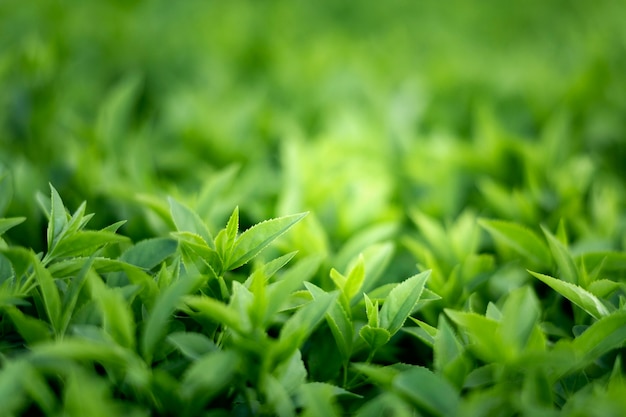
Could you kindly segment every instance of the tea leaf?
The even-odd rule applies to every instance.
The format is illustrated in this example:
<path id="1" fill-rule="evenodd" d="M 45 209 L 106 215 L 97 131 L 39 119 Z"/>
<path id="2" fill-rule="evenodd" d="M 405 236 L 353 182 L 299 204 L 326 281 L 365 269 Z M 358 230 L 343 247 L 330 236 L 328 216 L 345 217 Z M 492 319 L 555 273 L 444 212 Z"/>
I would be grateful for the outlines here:
<path id="1" fill-rule="evenodd" d="M 581 367 L 608 352 L 623 346 L 626 339 L 626 311 L 619 311 L 600 319 L 595 323 L 590 326 L 578 337 L 571 343 L 574 350 L 580 358 L 580 362 L 572 364 L 576 367 Z"/>
<path id="2" fill-rule="evenodd" d="M 25 315 L 18 309 L 12 306 L 5 306 L 3 309 L 10 318 L 20 335 L 30 347 L 41 341 L 46 341 L 51 339 L 51 329 L 49 325 L 41 320 L 30 316 Z"/>
<path id="3" fill-rule="evenodd" d="M 424 367 L 415 367 L 412 369 L 401 373 L 393 380 L 393 388 L 406 397 L 418 407 L 426 412 L 436 416 L 450 416 L 457 415 L 457 411 L 459 403 L 459 392 L 445 380 Z"/>
<path id="4" fill-rule="evenodd" d="M 60 296 L 57 287 L 51 274 L 33 254 L 33 260 L 35 275 L 41 294 L 49 321 L 56 333 L 60 330 L 60 325 L 61 303 Z"/>
<path id="5" fill-rule="evenodd" d="M 207 402 L 218 394 L 225 388 L 230 385 L 232 378 L 235 376 L 239 361 L 238 356 L 232 351 L 215 351 L 207 354 L 192 363 L 192 364 L 183 375 L 181 382 L 180 389 L 181 395 L 186 405 L 184 415 L 192 416 L 197 415 L 200 410 L 202 410 Z"/>
<path id="6" fill-rule="evenodd" d="M 553 256 L 559 269 L 560 277 L 561 280 L 574 284 L 579 284 L 579 272 L 568 249 L 553 235 L 545 227 L 541 227 L 547 239 Z"/>
<path id="7" fill-rule="evenodd" d="M 528 272 L 552 288 L 560 294 L 581 308 L 593 317 L 597 319 L 609 315 L 609 311 L 602 301 L 586 290 L 572 283 L 564 281 L 542 274 L 531 271 Z"/>
<path id="8" fill-rule="evenodd" d="M 244 232 L 239 236 L 234 244 L 233 251 L 227 262 L 227 270 L 231 270 L 239 267 L 245 264 L 258 254 L 274 240 L 284 233 L 296 223 L 306 216 L 306 212 L 282 217 L 262 222 L 253 226 Z"/>
<path id="9" fill-rule="evenodd" d="M 543 266 L 550 265 L 551 260 L 550 257 L 549 249 L 536 233 L 525 227 L 516 223 L 499 220 L 478 219 L 478 223 L 497 239 L 534 263 Z"/>
<path id="10" fill-rule="evenodd" d="M 15 217 L 11 218 L 0 218 L 0 236 L 6 232 L 8 230 L 22 223 L 26 218 L 24 217 Z"/>
<path id="11" fill-rule="evenodd" d="M 127 250 L 120 256 L 120 260 L 145 269 L 151 269 L 158 265 L 175 252 L 178 245 L 175 240 L 168 238 L 153 238 L 141 241 L 137 243 L 132 247 Z"/>
<path id="12" fill-rule="evenodd" d="M 335 302 L 329 309 L 325 317 L 344 361 L 348 361 L 352 352 L 352 344 L 354 335 L 354 331 L 352 323 L 346 312 L 343 308 L 341 302 Z M 319 288 L 314 286 L 307 286 L 315 298 L 324 296 L 325 292 Z"/>
<path id="13" fill-rule="evenodd" d="M 389 294 L 380 311 L 380 325 L 388 330 L 391 335 L 394 335 L 403 325 L 406 319 L 413 311 L 423 291 L 426 282 L 430 275 L 430 271 L 425 271 L 410 278 L 404 281 L 394 288 Z"/>
<path id="14" fill-rule="evenodd" d="M 196 234 L 201 237 L 204 241 L 211 249 L 215 249 L 213 238 L 208 228 L 196 213 L 184 205 L 170 197 L 168 199 L 170 207 L 170 211 L 173 221 L 176 226 L 177 231 L 182 232 L 190 232 Z"/>
<path id="15" fill-rule="evenodd" d="M 369 324 L 362 327 L 359 332 L 359 336 L 367 343 L 371 351 L 375 351 L 384 345 L 389 341 L 391 337 L 391 333 L 387 329 L 378 327 L 373 327 Z"/>
<path id="16" fill-rule="evenodd" d="M 539 303 L 533 291 L 528 287 L 522 287 L 511 292 L 508 297 L 503 307 L 502 315 L 503 315 L 500 326 L 500 331 L 503 339 L 518 352 L 522 351 L 526 348 L 532 333 L 540 316 Z"/>
<path id="17" fill-rule="evenodd" d="M 248 329 L 243 324 L 239 313 L 232 307 L 212 298 L 204 296 L 189 296 L 184 299 L 184 303 L 195 311 L 212 320 L 219 324 L 226 326 L 240 333 L 245 333 Z"/>
<path id="18" fill-rule="evenodd" d="M 58 242 L 61 235 L 68 222 L 68 215 L 62 200 L 56 189 L 50 183 L 51 196 L 50 201 L 51 201 L 47 234 L 48 250 L 52 251 Z"/>
<path id="19" fill-rule="evenodd" d="M 67 235 L 62 239 L 58 243 L 50 253 L 50 256 L 59 257 L 67 257 L 81 255 L 95 251 L 96 248 L 109 244 L 127 242 L 128 238 L 119 235 L 112 232 L 98 231 L 78 231 L 73 234 Z"/>
<path id="20" fill-rule="evenodd" d="M 217 350 L 217 347 L 213 341 L 203 334 L 194 332 L 174 332 L 167 335 L 167 340 L 179 350 L 187 357 L 192 360 L 197 360 L 209 353 Z"/>
<path id="21" fill-rule="evenodd" d="M 182 297 L 189 294 L 195 290 L 202 281 L 202 277 L 188 277 L 186 276 L 179 279 L 161 293 L 157 299 L 145 323 L 141 338 L 141 350 L 146 362 L 150 363 L 155 349 L 157 345 L 162 339 L 167 331 L 167 323 L 169 322 L 171 314 L 174 312 Z"/>

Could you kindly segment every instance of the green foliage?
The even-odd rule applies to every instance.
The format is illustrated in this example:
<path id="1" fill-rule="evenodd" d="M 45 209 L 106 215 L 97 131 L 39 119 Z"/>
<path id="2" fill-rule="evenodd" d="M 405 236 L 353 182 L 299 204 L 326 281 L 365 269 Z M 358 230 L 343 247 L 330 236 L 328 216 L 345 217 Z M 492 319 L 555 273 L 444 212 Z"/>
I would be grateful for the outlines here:
<path id="1" fill-rule="evenodd" d="M 623 6 L 620 1 L 514 2 L 503 8 L 491 0 L 479 5 L 461 2 L 346 1 L 130 2 L 30 2 L 0 1 L 0 264 L 0 416 L 36 415 L 223 416 L 625 416 L 624 350 L 626 338 L 626 168 L 626 114 Z M 93 25 L 93 16 L 110 24 Z"/>

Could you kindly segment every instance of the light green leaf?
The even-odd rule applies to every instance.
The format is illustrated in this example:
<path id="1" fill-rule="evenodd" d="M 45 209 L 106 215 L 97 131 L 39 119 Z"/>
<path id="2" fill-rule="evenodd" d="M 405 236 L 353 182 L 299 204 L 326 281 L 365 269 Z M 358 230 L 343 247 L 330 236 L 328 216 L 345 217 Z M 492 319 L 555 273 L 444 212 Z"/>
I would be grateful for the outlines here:
<path id="1" fill-rule="evenodd" d="M 120 260 L 145 269 L 151 269 L 158 265 L 170 256 L 175 253 L 178 244 L 175 240 L 168 238 L 151 238 L 139 242 L 127 250 L 121 255 Z"/>
<path id="2" fill-rule="evenodd" d="M 167 337 L 167 341 L 177 348 L 185 356 L 194 361 L 199 359 L 210 352 L 217 350 L 217 345 L 206 336 L 200 333 L 192 332 L 172 332 Z"/>
<path id="3" fill-rule="evenodd" d="M 129 238 L 111 232 L 99 231 L 78 231 L 72 234 L 67 235 L 57 243 L 53 250 L 49 252 L 49 256 L 60 257 L 66 257 L 82 255 L 93 252 L 97 248 L 108 244 L 128 242 Z"/>
<path id="4" fill-rule="evenodd" d="M 245 328 L 239 313 L 236 309 L 217 300 L 206 296 L 189 296 L 184 298 L 184 303 L 196 312 L 218 323 L 228 327 L 240 333 L 244 333 L 250 329 Z M 248 321 L 246 316 L 246 321 Z"/>
<path id="5" fill-rule="evenodd" d="M 56 334 L 59 330 L 60 324 L 61 302 L 58 289 L 51 274 L 33 254 L 32 256 L 36 279 L 40 290 L 45 309 L 51 324 Z"/>
<path id="6" fill-rule="evenodd" d="M 368 325 L 374 328 L 380 327 L 378 301 L 372 302 L 370 298 L 369 298 L 367 294 L 363 294 L 365 302 L 366 311 L 366 315 L 368 319 Z"/>
<path id="7" fill-rule="evenodd" d="M 367 343 L 371 351 L 374 351 L 386 344 L 390 340 L 391 336 L 390 332 L 386 328 L 373 327 L 369 325 L 366 325 L 361 328 L 359 332 L 359 336 Z"/>
<path id="8" fill-rule="evenodd" d="M 68 222 L 68 214 L 60 196 L 52 184 L 49 184 L 51 192 L 51 202 L 47 232 L 48 251 L 52 251 L 54 247 L 57 243 L 62 233 Z"/>
<path id="9" fill-rule="evenodd" d="M 8 230 L 22 223 L 27 218 L 23 217 L 15 217 L 11 218 L 0 218 L 0 236 L 6 232 Z"/>
<path id="10" fill-rule="evenodd" d="M 226 269 L 231 270 L 239 267 L 245 264 L 253 258 L 272 242 L 299 221 L 306 216 L 306 213 L 301 213 L 264 221 L 253 226 L 241 234 L 236 241 Z"/>
<path id="11" fill-rule="evenodd" d="M 518 353 L 527 349 L 527 345 L 532 333 L 536 326 L 540 316 L 540 306 L 536 296 L 530 287 L 522 287 L 511 292 L 508 297 L 502 309 L 502 316 L 500 328 L 500 332 L 504 341 Z"/>
<path id="12" fill-rule="evenodd" d="M 423 291 L 426 282 L 430 275 L 430 271 L 425 271 L 404 281 L 394 288 L 389 294 L 380 311 L 380 323 L 381 327 L 386 328 L 392 336 L 402 327 L 406 319 L 413 311 Z"/>
<path id="13" fill-rule="evenodd" d="M 486 362 L 501 362 L 506 361 L 509 357 L 510 352 L 506 347 L 501 338 L 499 332 L 499 324 L 498 322 L 475 313 L 457 311 L 445 309 L 446 315 L 470 336 L 472 343 L 469 347 L 476 354 L 478 358 Z"/>
<path id="14" fill-rule="evenodd" d="M 87 274 L 89 283 L 91 287 L 92 298 L 96 301 L 102 313 L 103 329 L 121 346 L 134 350 L 135 346 L 135 323 L 133 315 L 129 305 L 118 288 L 113 289 L 106 286 L 98 275 L 92 271 L 88 271 Z"/>
<path id="15" fill-rule="evenodd" d="M 178 305 L 182 297 L 196 290 L 202 281 L 202 277 L 192 277 L 184 276 L 177 280 L 160 294 L 148 316 L 141 337 L 141 350 L 146 362 L 150 363 L 154 352 L 158 344 L 162 339 L 167 331 L 167 325 L 172 314 Z"/>
<path id="16" fill-rule="evenodd" d="M 184 415 L 198 415 L 198 412 L 203 409 L 207 402 L 230 384 L 236 373 L 239 362 L 239 358 L 235 352 L 231 351 L 214 351 L 193 362 L 192 364 L 183 375 L 181 382 L 180 389 L 181 395 L 186 405 L 186 409 Z"/>
<path id="17" fill-rule="evenodd" d="M 624 346 L 626 339 L 626 311 L 619 311 L 602 318 L 588 328 L 578 337 L 572 343 L 574 350 L 579 356 L 580 360 L 575 366 L 582 367 L 610 351 Z"/>
<path id="18" fill-rule="evenodd" d="M 434 370 L 439 373 L 443 372 L 447 365 L 453 362 L 464 353 L 464 348 L 458 339 L 453 330 L 444 317 L 440 315 L 437 331 L 433 336 L 434 340 L 433 348 L 434 362 Z"/>
<path id="19" fill-rule="evenodd" d="M 300 388 L 301 401 L 304 407 L 303 417 L 339 417 L 339 412 L 334 399 L 333 387 L 329 385 L 320 383 L 310 383 L 306 384 L 303 384 Z"/>
<path id="20" fill-rule="evenodd" d="M 394 389 L 404 396 L 419 408 L 430 414 L 443 417 L 456 415 L 460 400 L 459 392 L 453 386 L 440 376 L 433 373 L 426 368 L 416 366 L 412 369 L 401 373 L 394 379 L 393 384 Z"/>
<path id="21" fill-rule="evenodd" d="M 578 284 L 580 275 L 578 269 L 575 264 L 573 258 L 568 250 L 561 241 L 558 240 L 549 230 L 542 226 L 542 229 L 547 239 L 553 256 L 559 269 L 560 279 L 573 284 Z"/>
<path id="22" fill-rule="evenodd" d="M 270 374 L 264 374 L 262 377 L 261 389 L 265 396 L 269 407 L 274 411 L 274 415 L 281 417 L 295 417 L 295 406 L 285 386 L 279 382 L 277 378 Z"/>
<path id="23" fill-rule="evenodd" d="M 416 319 L 412 317 L 408 317 L 420 327 L 403 327 L 401 330 L 415 337 L 416 337 L 428 346 L 432 348 L 434 347 L 435 340 L 438 330 L 434 327 L 422 321 Z"/>
<path id="24" fill-rule="evenodd" d="M 550 276 L 531 271 L 527 271 L 538 279 L 546 284 L 563 296 L 581 308 L 593 317 L 597 319 L 608 315 L 609 311 L 605 305 L 596 296 L 584 289 L 574 284 L 554 278 Z"/>
<path id="25" fill-rule="evenodd" d="M 43 321 L 31 316 L 24 315 L 20 310 L 13 306 L 5 306 L 4 310 L 10 318 L 19 334 L 26 342 L 30 347 L 38 343 L 38 342 L 50 340 L 52 333 L 49 325 Z"/>
<path id="26" fill-rule="evenodd" d="M 265 319 L 265 323 L 277 312 L 281 310 L 288 299 L 293 292 L 302 286 L 302 283 L 310 279 L 319 267 L 321 261 L 319 257 L 315 256 L 311 256 L 301 260 L 282 275 L 279 280 L 269 285 L 266 292 L 268 300 L 268 305 Z"/>
<path id="27" fill-rule="evenodd" d="M 351 302 L 358 294 L 361 288 L 365 278 L 365 268 L 364 259 L 362 255 L 360 255 L 356 264 L 352 268 L 348 274 L 347 280 L 343 286 L 342 291 L 348 301 Z"/>
<path id="28" fill-rule="evenodd" d="M 301 347 L 305 340 L 315 329 L 320 322 L 325 316 L 332 304 L 337 298 L 337 293 L 322 293 L 311 288 L 315 287 L 310 283 L 304 283 L 315 299 L 302 307 L 286 321 L 281 330 L 279 337 L 277 349 L 275 353 L 276 357 L 283 361 L 285 357 L 291 356 L 292 352 Z"/>
<path id="29" fill-rule="evenodd" d="M 364 263 L 365 277 L 361 287 L 362 292 L 368 292 L 375 286 L 391 261 L 394 250 L 394 245 L 388 242 L 372 245 L 362 252 Z"/>
<path id="30" fill-rule="evenodd" d="M 340 353 L 344 362 L 348 361 L 352 352 L 352 346 L 354 334 L 354 329 L 352 323 L 342 305 L 340 302 L 336 302 L 331 306 L 326 314 L 326 319 L 338 347 Z M 325 292 L 319 288 L 314 286 L 307 286 L 315 298 L 324 296 Z"/>
<path id="31" fill-rule="evenodd" d="M 217 251 L 221 258 L 224 265 L 229 265 L 229 260 L 232 254 L 237 236 L 239 224 L 239 208 L 235 207 L 227 223 L 226 228 L 221 230 L 215 238 L 215 246 Z M 227 268 L 224 270 L 235 269 L 233 268 Z"/>
<path id="32" fill-rule="evenodd" d="M 215 250 L 213 238 L 207 226 L 194 211 L 170 197 L 168 198 L 172 219 L 178 232 L 190 232 L 196 234 L 201 237 L 207 245 Z"/>
<path id="33" fill-rule="evenodd" d="M 519 224 L 511 222 L 499 220 L 478 219 L 478 223 L 484 228 L 497 240 L 509 247 L 536 264 L 542 266 L 550 265 L 551 260 L 549 249 L 537 234 L 531 230 Z"/>

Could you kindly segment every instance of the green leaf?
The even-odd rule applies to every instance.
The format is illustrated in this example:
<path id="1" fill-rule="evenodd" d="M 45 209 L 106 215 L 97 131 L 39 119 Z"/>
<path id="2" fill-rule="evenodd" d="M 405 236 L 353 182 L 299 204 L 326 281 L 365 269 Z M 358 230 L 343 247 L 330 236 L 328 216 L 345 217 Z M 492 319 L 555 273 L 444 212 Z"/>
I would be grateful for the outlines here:
<path id="1" fill-rule="evenodd" d="M 103 325 L 103 329 L 121 346 L 134 350 L 135 346 L 135 323 L 133 315 L 129 305 L 118 288 L 113 289 L 108 287 L 102 282 L 100 277 L 92 271 L 88 271 L 88 281 L 91 287 L 92 297 L 98 305 L 102 313 Z"/>
<path id="2" fill-rule="evenodd" d="M 549 230 L 542 226 L 542 229 L 547 239 L 553 256 L 559 269 L 560 274 L 559 278 L 564 281 L 574 284 L 579 284 L 579 272 L 570 253 L 563 243 L 556 238 Z"/>
<path id="3" fill-rule="evenodd" d="M 392 336 L 402 327 L 406 319 L 413 311 L 423 291 L 426 282 L 430 275 L 430 271 L 425 271 L 404 281 L 394 288 L 389 294 L 380 311 L 380 323 L 381 327 L 386 328 Z"/>
<path id="4" fill-rule="evenodd" d="M 64 415 L 71 417 L 89 416 L 102 417 L 113 415 L 117 411 L 111 399 L 110 388 L 104 379 L 99 378 L 78 368 L 72 368 L 67 376 L 66 381 L 64 395 Z"/>
<path id="5" fill-rule="evenodd" d="M 44 305 L 49 321 L 56 333 L 60 330 L 61 301 L 58 289 L 51 274 L 33 254 L 32 256 L 36 279 L 39 287 Z"/>
<path id="6" fill-rule="evenodd" d="M 210 399 L 216 396 L 225 388 L 230 385 L 236 373 L 239 363 L 239 359 L 236 353 L 232 351 L 215 351 L 207 354 L 192 363 L 192 364 L 183 375 L 180 386 L 181 395 L 186 405 L 185 411 L 182 415 L 193 416 L 198 415 Z"/>
<path id="7" fill-rule="evenodd" d="M 310 283 L 304 283 L 315 299 L 302 307 L 286 321 L 281 330 L 278 343 L 275 354 L 277 358 L 283 359 L 290 356 L 292 352 L 301 347 L 305 340 L 315 329 L 319 323 L 325 316 L 332 304 L 336 299 L 337 293 L 322 293 L 311 288 L 315 287 Z"/>
<path id="8" fill-rule="evenodd" d="M 372 302 L 367 294 L 363 294 L 365 302 L 366 311 L 366 315 L 368 320 L 368 325 L 374 328 L 380 327 L 378 301 Z"/>
<path id="9" fill-rule="evenodd" d="M 377 283 L 391 261 L 394 250 L 394 244 L 387 242 L 373 245 L 364 250 L 362 254 L 364 261 L 365 277 L 360 289 L 364 292 L 370 291 Z"/>
<path id="10" fill-rule="evenodd" d="M 584 289 L 574 284 L 557 279 L 550 276 L 530 271 L 528 272 L 549 286 L 563 296 L 581 308 L 593 317 L 597 319 L 608 315 L 609 311 L 605 305 L 596 296 Z"/>
<path id="11" fill-rule="evenodd" d="M 207 226 L 194 211 L 170 197 L 168 199 L 170 207 L 170 211 L 173 221 L 176 226 L 177 231 L 182 232 L 190 232 L 199 235 L 208 246 L 215 250 L 213 238 Z"/>
<path id="12" fill-rule="evenodd" d="M 47 232 L 48 251 L 52 251 L 57 243 L 62 233 L 68 222 L 68 215 L 62 200 L 55 188 L 50 184 L 49 184 L 51 192 L 51 202 Z"/>
<path id="13" fill-rule="evenodd" d="M 394 389 L 411 401 L 418 407 L 426 412 L 436 416 L 452 416 L 456 415 L 460 400 L 458 391 L 444 379 L 425 368 L 416 366 L 412 369 L 401 373 L 394 379 L 393 384 Z"/>
<path id="14" fill-rule="evenodd" d="M 304 408 L 303 417 L 331 417 L 340 415 L 334 399 L 333 387 L 327 384 L 319 383 L 309 383 L 307 384 L 303 384 L 300 388 L 300 395 Z"/>
<path id="15" fill-rule="evenodd" d="M 194 361 L 199 359 L 205 355 L 218 349 L 215 343 L 206 336 L 200 333 L 192 332 L 172 332 L 167 337 L 167 341 L 177 348 L 185 356 Z"/>
<path id="16" fill-rule="evenodd" d="M 434 370 L 439 373 L 443 373 L 447 366 L 452 363 L 464 353 L 464 348 L 445 318 L 442 315 L 439 319 L 439 324 L 436 332 L 433 336 L 434 340 L 433 346 L 434 364 Z"/>
<path id="17" fill-rule="evenodd" d="M 467 332 L 473 343 L 469 346 L 478 358 L 486 362 L 502 362 L 508 360 L 511 352 L 506 347 L 501 338 L 499 332 L 499 322 L 474 313 L 457 311 L 445 309 L 446 315 L 455 323 Z"/>
<path id="18" fill-rule="evenodd" d="M 239 211 L 238 207 L 235 207 L 227 223 L 226 228 L 219 232 L 215 239 L 215 247 L 222 260 L 224 265 L 229 265 L 229 260 L 232 254 L 237 236 L 239 224 Z M 226 270 L 235 269 L 227 267 Z"/>
<path id="19" fill-rule="evenodd" d="M 342 305 L 340 302 L 336 302 L 331 306 L 326 314 L 326 320 L 337 344 L 340 353 L 344 362 L 348 361 L 352 352 L 352 346 L 354 334 L 354 329 L 352 323 Z M 314 286 L 308 286 L 309 289 L 314 297 L 323 297 L 325 292 L 319 288 Z"/>
<path id="20" fill-rule="evenodd" d="M 31 369 L 31 364 L 24 360 L 17 360 L 5 362 L 0 370 L 0 404 L 2 404 L 2 413 L 7 416 L 18 415 L 16 414 L 27 402 L 27 398 L 24 391 L 22 379 L 25 374 Z"/>
<path id="21" fill-rule="evenodd" d="M 145 240 L 139 242 L 127 250 L 120 256 L 120 260 L 128 263 L 148 270 L 153 268 L 161 263 L 170 256 L 174 254 L 179 244 L 175 240 L 168 238 L 153 238 Z"/>
<path id="22" fill-rule="evenodd" d="M 548 248 L 538 235 L 531 230 L 519 224 L 500 220 L 495 220 L 479 219 L 478 223 L 484 228 L 497 240 L 511 248 L 537 265 L 544 266 L 550 265 L 551 260 L 550 253 Z"/>
<path id="23" fill-rule="evenodd" d="M 422 321 L 416 319 L 412 317 L 408 317 L 420 327 L 403 327 L 401 330 L 416 337 L 428 346 L 432 348 L 434 347 L 435 340 L 438 330 L 438 329 Z"/>
<path id="24" fill-rule="evenodd" d="M 367 343 L 371 351 L 375 351 L 384 345 L 390 340 L 391 336 L 390 332 L 386 328 L 373 327 L 369 325 L 366 325 L 361 328 L 359 332 L 359 336 Z"/>
<path id="25" fill-rule="evenodd" d="M 202 296 L 189 296 L 184 298 L 184 303 L 196 312 L 218 323 L 228 327 L 240 333 L 245 333 L 251 329 L 245 327 L 238 311 L 234 308 L 210 297 Z"/>
<path id="26" fill-rule="evenodd" d="M 231 270 L 239 267 L 245 264 L 253 258 L 272 242 L 299 221 L 306 216 L 306 213 L 301 213 L 264 221 L 253 226 L 241 234 L 235 242 L 233 250 L 228 262 L 226 270 Z"/>
<path id="27" fill-rule="evenodd" d="M 533 291 L 527 286 L 511 291 L 502 309 L 502 316 L 500 327 L 500 331 L 503 339 L 518 352 L 524 351 L 527 347 L 528 342 L 536 326 L 540 316 L 540 310 L 539 303 Z"/>
<path id="28" fill-rule="evenodd" d="M 590 326 L 578 337 L 572 342 L 572 346 L 580 358 L 580 362 L 575 365 L 582 367 L 606 353 L 612 350 L 624 346 L 626 339 L 626 311 L 619 311 L 602 318 Z"/>
<path id="29" fill-rule="evenodd" d="M 164 336 L 167 331 L 167 324 L 172 314 L 178 305 L 182 297 L 196 290 L 202 281 L 202 277 L 182 277 L 162 292 L 156 301 L 146 320 L 141 339 L 141 349 L 146 362 L 150 363 L 155 349 Z"/>
<path id="30" fill-rule="evenodd" d="M 347 280 L 345 284 L 342 288 L 342 291 L 346 298 L 349 302 L 353 300 L 358 294 L 361 288 L 365 278 L 365 268 L 364 259 L 362 255 L 360 255 L 357 262 L 353 267 L 348 274 Z"/>
<path id="31" fill-rule="evenodd" d="M 0 218 L 0 236 L 6 232 L 8 230 L 22 223 L 27 218 L 23 217 L 15 217 L 11 218 Z"/>
<path id="32" fill-rule="evenodd" d="M 70 235 L 67 235 L 62 239 L 58 243 L 49 254 L 55 257 L 66 257 L 82 255 L 93 252 L 97 248 L 108 244 L 128 242 L 128 238 L 112 232 L 96 231 L 78 231 Z"/>
<path id="33" fill-rule="evenodd" d="M 42 341 L 46 341 L 51 339 L 51 330 L 49 325 L 43 321 L 33 317 L 25 315 L 18 309 L 12 306 L 5 306 L 4 310 L 10 318 L 19 334 L 26 342 L 30 347 Z"/>
<path id="34" fill-rule="evenodd" d="M 303 285 L 301 284 L 311 278 L 318 269 L 321 261 L 319 257 L 315 256 L 310 256 L 303 259 L 284 273 L 279 280 L 269 285 L 266 291 L 268 302 L 265 321 L 266 322 L 277 312 L 281 310 L 292 293 Z"/>

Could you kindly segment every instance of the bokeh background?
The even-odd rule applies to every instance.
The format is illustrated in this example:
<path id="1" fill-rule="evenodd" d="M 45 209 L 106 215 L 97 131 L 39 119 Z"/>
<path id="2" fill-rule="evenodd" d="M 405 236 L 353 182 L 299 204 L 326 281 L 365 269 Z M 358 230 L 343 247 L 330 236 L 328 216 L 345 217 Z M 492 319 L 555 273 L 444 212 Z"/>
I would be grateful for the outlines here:
<path id="1" fill-rule="evenodd" d="M 270 217 L 307 210 L 312 212 L 287 244 L 305 253 L 337 254 L 356 239 L 353 252 L 369 243 L 419 233 L 414 220 L 427 218 L 446 226 L 463 215 L 504 218 L 538 230 L 540 223 L 554 231 L 562 218 L 576 249 L 621 249 L 625 248 L 626 109 L 626 2 L 618 0 L 578 1 L 384 1 L 164 1 L 124 1 L 2 0 L 0 4 L 0 159 L 3 193 L 0 216 L 27 215 L 30 221 L 7 234 L 10 240 L 37 248 L 44 247 L 44 219 L 34 197 L 53 183 L 71 209 L 86 199 L 96 226 L 127 219 L 122 232 L 137 240 L 169 230 L 158 212 L 166 209 L 165 197 L 171 195 L 196 208 L 216 231 L 236 205 L 240 205 L 243 227 Z"/>

